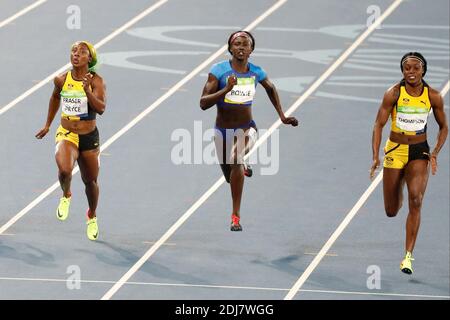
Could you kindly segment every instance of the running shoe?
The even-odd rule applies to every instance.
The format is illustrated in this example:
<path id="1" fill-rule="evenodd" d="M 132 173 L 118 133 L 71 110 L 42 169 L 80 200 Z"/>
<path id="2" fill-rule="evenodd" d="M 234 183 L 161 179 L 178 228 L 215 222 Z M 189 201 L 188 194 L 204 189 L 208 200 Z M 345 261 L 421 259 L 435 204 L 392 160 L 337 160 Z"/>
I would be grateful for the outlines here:
<path id="1" fill-rule="evenodd" d="M 90 240 L 94 241 L 98 239 L 99 232 L 97 222 L 97 217 L 89 218 L 89 215 L 87 215 L 87 236 L 89 239 Z"/>
<path id="2" fill-rule="evenodd" d="M 410 262 L 414 260 L 414 258 L 412 258 L 412 254 L 410 252 L 406 252 L 405 258 L 402 261 L 400 265 L 400 270 L 404 273 L 408 274 L 412 274 L 413 272 L 412 266 L 412 262 Z"/>
<path id="3" fill-rule="evenodd" d="M 69 214 L 69 210 L 71 197 L 67 198 L 63 196 L 60 200 L 58 207 L 56 211 L 56 215 L 58 219 L 62 221 L 66 220 Z"/>
<path id="4" fill-rule="evenodd" d="M 233 214 L 232 216 L 232 220 L 230 230 L 233 231 L 242 231 L 242 227 L 239 222 L 240 222 L 240 217 L 237 216 Z"/>
<path id="5" fill-rule="evenodd" d="M 248 164 L 245 164 L 244 162 L 244 175 L 248 177 L 251 177 L 253 173 L 252 167 Z"/>

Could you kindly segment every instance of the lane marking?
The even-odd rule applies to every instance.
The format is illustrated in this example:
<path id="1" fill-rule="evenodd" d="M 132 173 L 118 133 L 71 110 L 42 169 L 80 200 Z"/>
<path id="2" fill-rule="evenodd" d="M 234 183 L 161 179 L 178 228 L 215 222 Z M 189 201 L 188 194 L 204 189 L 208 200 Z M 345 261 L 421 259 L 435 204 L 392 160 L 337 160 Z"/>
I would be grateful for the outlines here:
<path id="1" fill-rule="evenodd" d="M 40 195 L 29 204 L 23 209 L 14 216 L 7 222 L 2 226 L 0 228 L 0 235 L 3 235 L 6 230 L 7 230 L 15 223 L 33 208 L 49 195 L 59 187 L 59 182 L 55 182 L 53 185 L 48 188 Z M 79 171 L 79 167 L 78 166 L 72 171 L 72 175 L 74 175 Z"/>
<path id="2" fill-rule="evenodd" d="M 178 91 L 183 92 L 188 92 L 188 89 L 184 88 L 180 88 L 179 90 L 178 88 Z M 164 90 L 165 91 L 171 89 L 167 87 L 163 87 L 161 88 L 160 89 L 160 90 Z"/>
<path id="3" fill-rule="evenodd" d="M 97 49 L 99 48 L 114 38 L 133 25 L 158 8 L 169 0 L 161 0 L 156 3 L 145 10 L 133 18 L 104 38 L 93 46 Z M 27 97 L 54 79 L 58 75 L 62 73 L 69 68 L 72 64 L 68 63 L 56 71 L 19 96 L 0 109 L 0 115 L 12 108 Z"/>
<path id="4" fill-rule="evenodd" d="M 161 96 L 152 104 L 148 107 L 121 129 L 112 136 L 101 146 L 100 151 L 102 153 L 113 143 L 124 134 L 138 123 L 151 112 L 167 99 L 175 93 L 184 85 L 202 70 L 227 50 L 227 45 L 225 45 L 213 54 L 165 93 Z M 59 182 L 57 181 L 23 209 L 14 216 L 0 228 L 0 235 L 2 234 L 44 199 L 59 187 Z M 274 6 L 259 17 L 246 28 L 249 30 L 253 29 L 258 24 L 269 14 L 288 0 L 279 0 Z M 73 169 L 72 176 L 79 172 L 78 166 Z M 160 5 L 167 0 L 156 3 Z M 147 11 L 151 8 L 156 8 L 155 5 L 146 10 Z"/>
<path id="5" fill-rule="evenodd" d="M 347 291 L 342 291 L 324 290 L 304 289 L 300 289 L 301 292 L 322 293 L 344 294 L 353 295 L 365 295 L 386 296 L 407 297 L 427 298 L 446 299 L 450 299 L 450 296 L 431 295 L 409 294 L 395 293 L 373 292 L 369 292 Z"/>
<path id="6" fill-rule="evenodd" d="M 102 298 L 102 300 L 109 300 L 120 288 L 161 246 L 164 242 L 168 240 L 187 219 L 223 184 L 225 180 L 223 176 L 196 201 L 170 228 L 158 241 L 158 242 L 149 249 L 128 271 Z M 290 115 L 328 78 L 350 55 L 375 29 L 403 0 L 396 0 L 374 24 L 373 24 L 362 34 L 358 38 L 307 90 L 302 95 L 285 113 L 286 117 Z M 248 158 L 281 124 L 281 120 L 278 119 L 263 136 L 258 139 L 254 146 L 243 159 L 248 159 Z"/>
<path id="7" fill-rule="evenodd" d="M 291 300 L 299 290 L 304 283 L 326 254 L 336 240 L 350 222 L 354 216 L 382 179 L 382 170 L 378 175 L 351 210 L 344 219 L 313 260 L 297 281 L 290 290 L 288 294 L 285 296 L 284 300 Z"/>
<path id="8" fill-rule="evenodd" d="M 152 244 L 152 245 L 156 243 L 156 241 L 144 241 L 141 243 L 146 244 Z M 172 243 L 166 242 L 168 243 L 164 243 L 163 245 L 170 246 L 176 246 L 176 243 Z"/>
<path id="9" fill-rule="evenodd" d="M 319 253 L 317 252 L 306 252 L 303 254 L 308 255 L 316 255 Z M 338 254 L 331 253 L 327 253 L 326 256 L 335 257 L 339 256 L 338 255 Z"/>
<path id="10" fill-rule="evenodd" d="M 10 227 L 44 199 L 59 187 L 59 183 L 58 181 L 48 188 L 28 205 L 14 216 L 6 223 L 0 227 L 0 235 L 10 228 Z M 131 26 L 136 23 L 168 1 L 169 0 L 161 0 L 156 3 L 145 10 L 118 29 L 102 40 L 95 45 L 97 49 Z M 47 83 L 70 66 L 70 62 L 54 73 L 43 80 L 37 85 L 33 87 L 7 105 L 0 110 L 0 115 L 8 110 Z M 120 135 L 116 134 L 101 147 L 100 152 L 106 149 L 111 143 L 128 130 L 122 129 Z M 72 175 L 75 175 L 79 170 L 78 166 L 72 170 Z M 141 120 L 140 118 L 136 123 Z"/>
<path id="11" fill-rule="evenodd" d="M 102 298 L 102 300 L 109 300 L 123 285 L 161 246 L 197 209 L 204 202 L 221 186 L 225 180 L 222 176 L 216 183 L 197 200 L 169 229 L 130 269 L 127 273 L 122 276 L 118 281 Z M 208 65 L 221 55 L 227 50 L 227 45 L 224 45 L 217 51 L 174 86 L 164 95 L 158 99 L 155 103 L 139 115 L 139 119 L 129 124 L 130 128 L 143 117 L 180 88 L 188 81 L 203 70 Z M 258 25 L 262 21 L 284 4 L 288 0 L 279 0 L 270 8 L 251 23 L 244 30 L 250 31 Z M 120 137 L 122 130 L 128 130 L 128 126 L 117 133 Z M 111 139 L 111 143 L 115 140 L 113 135 Z"/>
<path id="12" fill-rule="evenodd" d="M 177 287 L 205 288 L 226 289 L 237 290 L 235 289 L 245 290 L 268 291 L 288 291 L 290 290 L 287 288 L 263 287 L 247 286 L 215 285 L 196 284 L 174 283 L 140 282 L 127 282 L 126 285 L 156 286 Z M 357 291 L 318 290 L 311 289 L 302 289 L 299 291 L 312 293 L 335 294 L 360 295 L 388 296 L 405 297 L 423 298 L 446 299 L 450 299 L 450 296 L 413 294 L 401 293 L 371 292 Z M 67 279 L 37 278 L 0 277 L 0 281 L 19 281 L 42 282 L 67 282 Z M 80 283 L 107 284 L 112 284 L 116 281 L 102 280 L 80 280 Z"/>
<path id="13" fill-rule="evenodd" d="M 450 81 L 447 81 L 446 85 L 444 87 L 441 91 L 441 94 L 444 98 L 445 96 L 449 90 L 450 86 Z"/>
<path id="14" fill-rule="evenodd" d="M 381 181 L 383 176 L 383 169 L 378 174 L 375 179 L 370 185 L 347 215 L 322 248 L 318 254 L 313 260 L 297 281 L 293 286 L 289 292 L 285 297 L 284 300 L 291 300 L 296 294 L 311 274 L 321 261 L 331 247 L 347 226 L 359 210 Z M 449 80 L 441 91 L 441 95 L 445 96 L 449 90 L 450 85 L 450 81 Z"/>
<path id="15" fill-rule="evenodd" d="M 16 19 L 30 11 L 44 3 L 48 1 L 46 0 L 41 0 L 37 1 L 25 8 L 21 10 L 12 16 L 0 22 L 0 28 L 1 28 L 10 23 Z"/>

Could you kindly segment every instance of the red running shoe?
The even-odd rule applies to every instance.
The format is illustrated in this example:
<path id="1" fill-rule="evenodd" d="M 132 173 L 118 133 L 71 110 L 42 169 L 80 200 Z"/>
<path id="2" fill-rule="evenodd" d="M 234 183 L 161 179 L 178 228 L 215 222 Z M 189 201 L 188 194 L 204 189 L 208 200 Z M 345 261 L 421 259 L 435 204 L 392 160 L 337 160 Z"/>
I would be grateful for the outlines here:
<path id="1" fill-rule="evenodd" d="M 242 231 L 242 227 L 239 222 L 241 218 L 233 214 L 231 218 L 232 218 L 232 220 L 230 230 L 233 231 Z"/>

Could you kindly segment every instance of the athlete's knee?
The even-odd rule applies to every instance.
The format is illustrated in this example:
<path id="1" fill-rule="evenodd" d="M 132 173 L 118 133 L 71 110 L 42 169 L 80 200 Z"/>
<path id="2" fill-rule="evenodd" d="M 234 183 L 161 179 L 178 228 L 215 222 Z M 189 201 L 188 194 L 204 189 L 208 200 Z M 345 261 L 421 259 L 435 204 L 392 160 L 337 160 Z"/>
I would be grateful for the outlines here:
<path id="1" fill-rule="evenodd" d="M 230 165 L 232 173 L 237 173 L 242 172 L 243 174 L 243 164 L 232 164 Z"/>
<path id="2" fill-rule="evenodd" d="M 422 205 L 423 199 L 423 194 L 421 193 L 413 193 L 409 195 L 409 203 L 412 208 L 416 208 L 420 209 Z"/>
<path id="3" fill-rule="evenodd" d="M 394 206 L 385 206 L 385 210 L 387 217 L 395 217 L 398 213 L 401 207 L 401 203 L 400 205 Z"/>
<path id="4" fill-rule="evenodd" d="M 89 180 L 83 180 L 84 183 L 86 188 L 98 188 L 98 184 L 96 179 L 91 179 Z"/>
<path id="5" fill-rule="evenodd" d="M 391 217 L 390 218 L 396 217 L 396 216 L 398 212 L 399 211 L 387 210 L 386 209 L 386 213 L 387 217 Z"/>
<path id="6" fill-rule="evenodd" d="M 231 156 L 230 161 L 230 163 L 233 165 L 242 165 L 244 162 L 243 158 L 243 154 L 241 153 L 236 153 L 236 152 Z"/>
<path id="7" fill-rule="evenodd" d="M 244 179 L 244 172 L 243 165 L 241 164 L 234 164 L 230 165 L 230 181 L 233 177 L 233 179 L 240 178 Z"/>
<path id="8" fill-rule="evenodd" d="M 58 173 L 58 174 L 60 180 L 64 180 L 71 179 L 72 175 L 72 170 L 68 169 L 60 169 Z"/>
<path id="9" fill-rule="evenodd" d="M 230 179 L 231 171 L 230 165 L 228 164 L 221 163 L 220 166 L 223 173 L 225 179 L 227 183 L 230 183 Z"/>

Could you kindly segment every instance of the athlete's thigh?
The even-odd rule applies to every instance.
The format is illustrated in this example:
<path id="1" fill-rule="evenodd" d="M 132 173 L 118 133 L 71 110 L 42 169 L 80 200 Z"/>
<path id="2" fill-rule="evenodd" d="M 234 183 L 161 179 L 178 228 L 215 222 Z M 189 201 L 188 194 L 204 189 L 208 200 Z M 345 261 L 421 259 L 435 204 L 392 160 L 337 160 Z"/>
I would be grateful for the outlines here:
<path id="1" fill-rule="evenodd" d="M 216 129 L 215 132 L 214 140 L 217 158 L 219 162 L 219 164 L 223 164 L 228 163 L 228 161 L 226 157 L 227 153 L 227 147 L 230 149 L 229 145 L 228 147 L 227 145 L 227 141 L 222 132 L 218 129 Z M 228 153 L 229 155 L 229 150 Z"/>
<path id="2" fill-rule="evenodd" d="M 243 161 L 244 155 L 248 153 L 251 148 L 252 148 L 256 141 L 256 130 L 251 127 L 244 130 L 237 130 L 236 135 L 233 146 L 231 152 L 233 159 L 237 159 L 240 165 Z"/>
<path id="3" fill-rule="evenodd" d="M 89 150 L 81 152 L 78 158 L 78 163 L 80 170 L 83 182 L 96 181 L 99 173 L 99 165 L 100 167 L 99 158 L 99 149 L 92 149 L 94 150 Z"/>
<path id="4" fill-rule="evenodd" d="M 55 155 L 55 159 L 57 163 L 59 169 L 62 171 L 72 170 L 74 166 L 75 162 L 79 156 L 79 152 L 77 146 L 73 143 L 67 140 L 60 140 L 56 145 Z"/>
<path id="5" fill-rule="evenodd" d="M 429 174 L 429 161 L 420 159 L 421 160 L 414 160 L 409 162 L 405 170 L 405 178 L 409 194 L 414 196 L 417 195 L 423 195 L 425 192 L 428 180 Z"/>
<path id="6" fill-rule="evenodd" d="M 384 168 L 383 171 L 383 190 L 385 206 L 390 208 L 391 206 L 396 207 L 400 204 L 403 184 L 404 174 L 404 169 L 400 169 Z"/>

